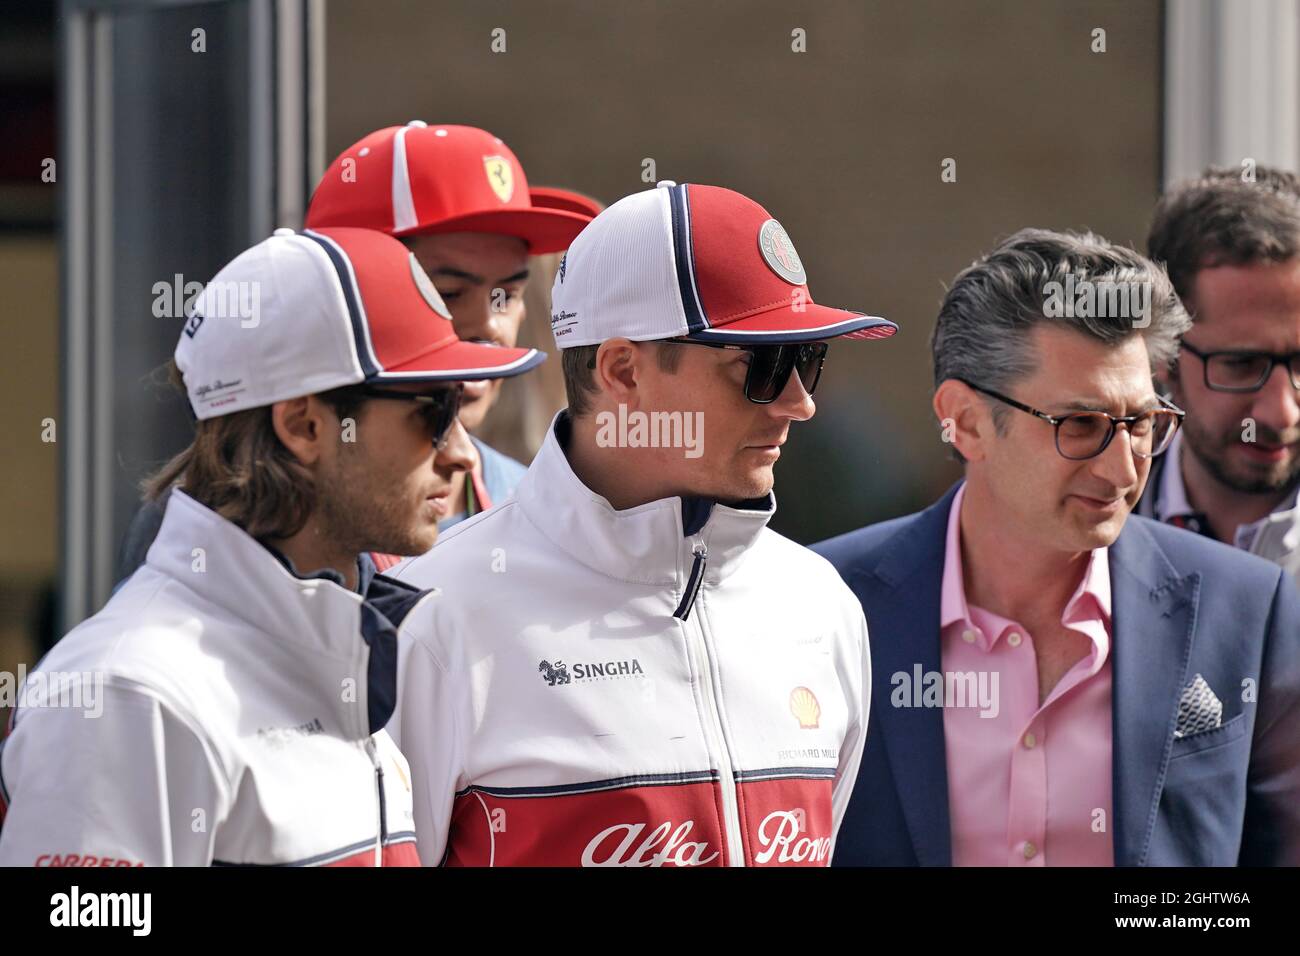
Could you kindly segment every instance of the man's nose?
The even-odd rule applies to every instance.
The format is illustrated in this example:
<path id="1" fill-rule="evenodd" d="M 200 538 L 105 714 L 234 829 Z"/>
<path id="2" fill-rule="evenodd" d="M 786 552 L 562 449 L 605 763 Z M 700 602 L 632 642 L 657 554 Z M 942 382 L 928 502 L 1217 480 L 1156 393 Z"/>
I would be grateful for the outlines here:
<path id="1" fill-rule="evenodd" d="M 1138 465 L 1132 450 L 1132 439 L 1127 426 L 1122 425 L 1117 427 L 1109 445 L 1092 460 L 1092 473 L 1115 488 L 1121 490 L 1129 490 L 1138 480 Z"/>
<path id="2" fill-rule="evenodd" d="M 788 381 L 775 402 L 771 403 L 768 407 L 775 416 L 795 421 L 807 421 L 815 415 L 816 406 L 811 396 L 804 387 L 797 370 L 792 370 Z"/>
<path id="3" fill-rule="evenodd" d="M 463 340 L 495 341 L 499 338 L 498 327 L 501 321 L 501 314 L 493 308 L 493 298 L 490 290 L 478 289 L 471 292 L 463 293 L 452 311 L 454 328 L 458 337 Z"/>
<path id="4" fill-rule="evenodd" d="M 469 471 L 477 464 L 478 454 L 467 432 L 456 418 L 444 442 L 435 455 L 434 464 L 435 470 L 448 474 Z"/>
<path id="5" fill-rule="evenodd" d="M 1285 365 L 1277 365 L 1273 369 L 1252 403 L 1251 414 L 1260 424 L 1279 432 L 1294 428 L 1300 421 L 1300 401 L 1289 370 Z"/>

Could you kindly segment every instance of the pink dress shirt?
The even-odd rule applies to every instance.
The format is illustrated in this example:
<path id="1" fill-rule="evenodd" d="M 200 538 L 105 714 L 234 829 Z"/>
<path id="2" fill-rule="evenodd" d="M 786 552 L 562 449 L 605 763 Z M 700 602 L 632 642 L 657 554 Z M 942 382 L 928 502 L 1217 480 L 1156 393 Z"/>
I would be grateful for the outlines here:
<path id="1" fill-rule="evenodd" d="M 960 543 L 960 513 L 966 485 L 954 497 L 949 520 L 941 596 L 941 666 L 945 676 L 974 672 L 978 680 L 965 679 L 964 688 L 984 687 L 983 704 L 979 694 L 953 694 L 943 709 L 953 864 L 957 866 L 1113 866 L 1112 753 L 1111 591 L 1107 548 L 1094 550 L 1082 581 L 1064 609 L 1062 624 L 1090 638 L 1092 652 L 1067 672 L 1040 708 L 1033 636 L 1021 625 L 966 602 Z"/>

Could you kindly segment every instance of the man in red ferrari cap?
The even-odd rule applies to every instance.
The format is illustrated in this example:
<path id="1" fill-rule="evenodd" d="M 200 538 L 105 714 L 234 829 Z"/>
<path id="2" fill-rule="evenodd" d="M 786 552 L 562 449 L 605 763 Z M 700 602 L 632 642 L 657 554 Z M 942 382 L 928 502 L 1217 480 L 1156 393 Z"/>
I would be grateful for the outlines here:
<path id="1" fill-rule="evenodd" d="M 433 126 L 417 121 L 373 132 L 343 151 L 332 163 L 315 190 L 305 219 L 308 228 L 365 227 L 396 236 L 416 255 L 448 309 L 461 339 L 513 348 L 524 316 L 523 291 L 529 276 L 529 256 L 563 250 L 595 214 L 596 205 L 584 196 L 562 189 L 530 187 L 518 159 L 501 140 L 485 130 L 464 126 Z M 524 472 L 525 466 L 472 437 L 464 467 L 450 470 L 451 490 L 439 525 L 445 528 L 508 497 Z M 139 567 L 162 519 L 162 504 L 144 506 L 135 516 L 122 544 L 118 577 L 123 579 Z M 500 379 L 466 380 L 460 418 L 467 431 L 480 426 L 499 393 Z M 386 568 L 397 558 L 378 554 L 374 558 Z"/>
<path id="2" fill-rule="evenodd" d="M 808 420 L 830 338 L 884 338 L 897 330 L 888 320 L 818 305 L 809 294 L 804 264 L 784 229 L 758 203 L 728 189 L 667 183 L 622 199 L 599 214 L 569 248 L 552 290 L 552 329 L 562 354 L 568 400 L 512 499 L 452 530 L 437 547 L 393 572 L 403 582 L 443 587 L 455 599 L 422 605 L 401 628 L 398 705 L 390 729 L 411 764 L 421 862 L 434 865 L 747 866 L 828 865 L 863 750 L 871 687 L 866 623 L 856 598 L 825 559 L 766 528 L 775 508 L 773 471 L 793 423 Z"/>
<path id="3" fill-rule="evenodd" d="M 23 682 L 8 737 L 0 745 L 0 865 L 407 865 L 416 861 L 408 767 L 384 730 L 396 701 L 396 628 L 427 594 L 378 574 L 365 552 L 419 553 L 432 546 L 449 492 L 446 456 L 470 454 L 457 414 L 463 381 L 517 375 L 541 361 L 540 352 L 463 342 L 426 274 L 401 243 L 376 231 L 340 228 L 278 233 L 230 261 L 200 296 L 180 335 L 174 358 L 197 421 L 193 442 L 152 480 L 152 495 L 171 494 L 164 520 L 145 563 L 98 613 L 64 637 Z"/>
<path id="4" fill-rule="evenodd" d="M 415 254 L 449 308 L 458 333 L 463 339 L 513 347 L 525 316 L 524 289 L 530 274 L 529 256 L 563 251 L 594 215 L 597 207 L 588 199 L 565 190 L 529 187 L 522 165 L 501 139 L 482 129 L 456 125 L 433 125 L 417 121 L 376 131 L 344 150 L 326 171 L 313 196 L 306 218 L 307 226 L 360 226 L 384 231 L 401 239 Z M 524 473 L 524 466 L 475 439 L 482 464 L 456 480 L 451 516 L 441 524 L 445 528 L 507 497 Z M 500 381 L 466 382 L 461 418 L 468 431 L 480 427 L 499 394 Z"/>

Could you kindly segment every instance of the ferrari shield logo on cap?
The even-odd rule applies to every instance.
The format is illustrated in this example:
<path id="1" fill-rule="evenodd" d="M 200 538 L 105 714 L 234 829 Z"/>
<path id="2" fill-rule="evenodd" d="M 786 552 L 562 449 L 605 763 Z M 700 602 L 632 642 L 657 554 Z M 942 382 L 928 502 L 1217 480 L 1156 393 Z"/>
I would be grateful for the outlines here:
<path id="1" fill-rule="evenodd" d="M 513 172 L 509 161 L 504 157 L 497 155 L 483 157 L 488 181 L 497 197 L 503 202 L 509 202 L 514 192 Z"/>
<path id="2" fill-rule="evenodd" d="M 409 263 L 412 276 L 416 286 L 421 295 L 434 312 L 448 320 L 452 319 L 451 315 L 433 284 L 413 253 L 409 255 Z"/>
<path id="3" fill-rule="evenodd" d="M 786 231 L 775 219 L 769 219 L 759 229 L 759 247 L 764 259 L 770 268 L 782 279 L 794 285 L 806 285 L 806 275 L 800 259 Z"/>

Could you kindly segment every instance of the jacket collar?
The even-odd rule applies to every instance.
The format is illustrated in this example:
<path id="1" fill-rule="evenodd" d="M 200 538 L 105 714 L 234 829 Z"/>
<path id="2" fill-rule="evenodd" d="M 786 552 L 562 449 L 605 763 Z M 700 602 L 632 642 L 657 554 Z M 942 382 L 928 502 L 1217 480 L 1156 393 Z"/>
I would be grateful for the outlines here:
<path id="1" fill-rule="evenodd" d="M 848 584 L 869 600 L 864 602 L 872 637 L 872 714 L 881 734 L 919 866 L 950 866 L 952 861 L 943 713 L 941 708 L 900 708 L 887 705 L 894 689 L 892 674 L 911 674 L 918 664 L 924 673 L 941 671 L 940 607 L 948 516 L 959 484 L 933 505 L 903 524 L 879 549 L 880 560 L 855 570 Z"/>
<path id="2" fill-rule="evenodd" d="M 514 493 L 528 518 L 555 546 L 590 569 L 605 576 L 637 584 L 665 587 L 681 584 L 684 556 L 689 555 L 694 541 L 702 541 L 709 550 L 704 582 L 713 586 L 736 570 L 775 512 L 775 495 L 731 507 L 697 498 L 670 497 L 620 511 L 583 484 L 571 468 L 564 450 L 571 430 L 567 411 L 561 411 L 555 418 L 542 447 Z"/>
<path id="3" fill-rule="evenodd" d="M 1197 614 L 1200 573 L 1181 575 L 1141 518 L 1130 516 L 1110 551 L 1114 612 L 1112 724 L 1112 793 L 1115 864 L 1120 866 L 1145 865 L 1172 744 L 1181 690 L 1186 684 Z"/>
<path id="4" fill-rule="evenodd" d="M 359 560 L 359 580 L 366 596 L 347 589 L 338 573 L 328 570 L 301 577 L 284 555 L 267 547 L 177 488 L 169 495 L 161 529 L 147 555 L 147 564 L 201 598 L 203 603 L 259 632 L 259 638 L 291 645 L 304 659 L 303 679 L 312 673 L 311 661 L 329 659 L 355 662 L 359 679 L 355 702 L 343 701 L 338 686 L 329 686 L 325 698 L 336 703 L 342 723 L 358 740 L 385 727 L 396 703 L 396 625 L 424 593 L 376 573 L 366 557 Z"/>

